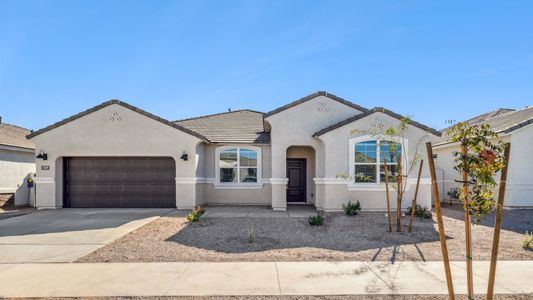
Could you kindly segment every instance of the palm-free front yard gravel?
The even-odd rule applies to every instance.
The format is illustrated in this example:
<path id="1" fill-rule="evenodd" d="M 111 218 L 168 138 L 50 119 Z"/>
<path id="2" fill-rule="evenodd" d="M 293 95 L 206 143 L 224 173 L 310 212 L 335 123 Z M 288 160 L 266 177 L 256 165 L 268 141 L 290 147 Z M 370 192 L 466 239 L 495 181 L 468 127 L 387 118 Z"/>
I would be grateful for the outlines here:
<path id="1" fill-rule="evenodd" d="M 121 299 L 138 300 L 445 300 L 449 299 L 447 295 L 375 295 L 346 295 L 324 296 L 313 296 L 309 295 L 295 296 L 190 296 L 168 297 L 109 297 L 57 298 L 51 298 L 49 299 L 66 300 L 88 299 L 101 300 L 117 300 Z M 533 295 L 529 294 L 495 294 L 493 299 L 500 300 L 530 300 Z M 467 300 L 466 295 L 456 295 L 456 300 Z M 478 299 L 483 299 L 485 295 L 480 295 L 475 297 Z"/>
<path id="2" fill-rule="evenodd" d="M 195 262 L 206 261 L 210 262 L 227 261 L 341 261 L 345 260 L 380 261 L 433 261 L 442 259 L 436 223 L 430 219 L 416 219 L 412 234 L 407 233 L 408 217 L 402 218 L 403 227 L 401 232 L 386 233 L 386 218 L 383 213 L 363 212 L 353 218 L 340 213 L 326 214 L 326 220 L 323 226 L 315 227 L 308 224 L 307 217 L 278 217 L 268 216 L 268 211 L 264 216 L 244 217 L 237 215 L 233 217 L 203 216 L 198 223 L 186 223 L 184 212 L 177 212 L 158 219 L 104 247 L 78 260 L 78 262 L 172 262 L 176 261 Z M 521 245 L 524 231 L 533 229 L 530 222 L 533 217 L 533 211 L 507 211 L 504 217 L 504 227 L 501 236 L 499 260 L 533 260 L 533 252 L 523 249 Z M 464 223 L 460 220 L 461 214 L 459 209 L 446 209 L 444 219 L 450 260 L 464 260 Z M 488 226 L 476 224 L 473 228 L 473 251 L 475 260 L 489 260 L 493 230 Z M 490 216 L 483 224 L 492 224 L 494 217 Z M 393 217 L 393 231 L 395 231 L 395 221 Z"/>

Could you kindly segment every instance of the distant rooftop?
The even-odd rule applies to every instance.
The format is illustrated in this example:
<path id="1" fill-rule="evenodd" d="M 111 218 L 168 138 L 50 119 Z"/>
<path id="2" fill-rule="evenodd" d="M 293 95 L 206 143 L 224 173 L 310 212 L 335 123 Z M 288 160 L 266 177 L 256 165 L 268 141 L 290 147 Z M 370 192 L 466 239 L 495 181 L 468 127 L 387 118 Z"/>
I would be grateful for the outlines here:
<path id="1" fill-rule="evenodd" d="M 533 124 L 533 106 L 529 106 L 522 109 L 516 109 L 501 108 L 474 117 L 465 121 L 473 125 L 489 124 L 494 131 L 500 134 L 507 134 L 513 131 L 528 125 Z M 444 144 L 448 142 L 448 137 L 445 132 L 452 127 L 449 127 L 442 130 L 443 134 L 442 137 L 432 142 L 436 145 Z"/>
<path id="2" fill-rule="evenodd" d="M 4 123 L 0 123 L 0 145 L 18 147 L 31 149 L 35 149 L 34 143 L 26 139 L 26 135 L 28 135 L 31 131 L 27 129 L 17 126 L 9 124 Z"/>

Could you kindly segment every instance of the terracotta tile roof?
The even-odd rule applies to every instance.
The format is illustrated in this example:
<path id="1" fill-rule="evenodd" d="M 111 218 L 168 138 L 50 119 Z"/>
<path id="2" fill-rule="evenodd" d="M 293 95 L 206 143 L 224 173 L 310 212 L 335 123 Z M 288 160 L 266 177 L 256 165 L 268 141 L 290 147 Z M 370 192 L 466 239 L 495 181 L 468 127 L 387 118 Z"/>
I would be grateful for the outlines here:
<path id="1" fill-rule="evenodd" d="M 211 143 L 243 143 L 248 144 L 252 143 L 261 144 L 266 144 L 270 143 L 270 133 L 264 131 L 263 113 L 251 110 L 245 109 L 193 118 L 175 121 L 174 123 L 178 124 L 192 131 L 197 132 L 208 139 Z"/>
<path id="2" fill-rule="evenodd" d="M 472 118 L 465 121 L 473 125 L 489 124 L 496 133 L 503 134 L 508 134 L 518 129 L 528 125 L 533 124 L 533 106 L 529 106 L 522 109 L 517 110 L 501 108 Z M 445 134 L 440 139 L 433 141 L 434 145 L 448 144 L 449 137 L 445 133 L 451 127 L 449 127 L 441 131 Z"/>
<path id="3" fill-rule="evenodd" d="M 326 133 L 336 129 L 342 127 L 355 121 L 378 112 L 380 112 L 388 115 L 399 120 L 405 118 L 401 115 L 396 113 L 382 107 L 375 107 L 375 108 L 349 118 L 325 128 L 315 133 L 313 136 L 316 137 L 320 136 Z M 412 120 L 408 123 L 412 126 L 414 126 L 433 134 L 437 136 L 441 136 L 441 132 L 422 124 Z"/>
<path id="4" fill-rule="evenodd" d="M 0 126 L 0 145 L 12 146 L 31 149 L 35 149 L 33 142 L 32 142 L 25 137 L 32 132 L 29 130 L 18 126 L 2 123 Z"/>

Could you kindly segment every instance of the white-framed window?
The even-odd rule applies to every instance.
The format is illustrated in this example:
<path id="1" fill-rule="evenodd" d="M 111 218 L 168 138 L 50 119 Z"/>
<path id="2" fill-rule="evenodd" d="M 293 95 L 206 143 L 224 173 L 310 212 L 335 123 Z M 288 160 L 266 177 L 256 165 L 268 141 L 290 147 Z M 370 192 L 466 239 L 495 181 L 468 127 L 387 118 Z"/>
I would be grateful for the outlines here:
<path id="1" fill-rule="evenodd" d="M 407 146 L 407 140 L 400 141 L 400 139 L 392 138 L 386 138 L 367 136 L 350 138 L 349 147 L 349 168 L 351 181 L 350 184 L 355 185 L 377 185 L 385 182 L 385 174 L 384 161 L 387 160 L 387 167 L 389 175 L 389 181 L 393 181 L 398 172 L 398 155 L 404 167 L 407 160 L 407 150 L 402 148 Z"/>
<path id="2" fill-rule="evenodd" d="M 215 152 L 215 184 L 222 187 L 225 186 L 256 186 L 262 184 L 261 167 L 261 148 L 250 146 L 224 146 L 222 147 L 218 147 Z"/>

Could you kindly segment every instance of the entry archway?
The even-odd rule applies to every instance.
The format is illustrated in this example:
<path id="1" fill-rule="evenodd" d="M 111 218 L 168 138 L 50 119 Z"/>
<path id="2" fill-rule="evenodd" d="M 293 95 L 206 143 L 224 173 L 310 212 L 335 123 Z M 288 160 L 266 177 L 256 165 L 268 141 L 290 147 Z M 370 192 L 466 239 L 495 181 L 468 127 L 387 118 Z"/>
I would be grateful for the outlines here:
<path id="1" fill-rule="evenodd" d="M 314 148 L 310 146 L 290 146 L 286 151 L 286 167 L 287 171 L 286 175 L 289 180 L 287 184 L 287 191 L 286 195 L 288 204 L 315 204 L 315 194 L 316 196 L 315 185 L 313 179 L 316 175 L 316 157 Z"/>

